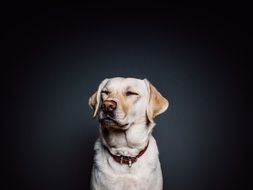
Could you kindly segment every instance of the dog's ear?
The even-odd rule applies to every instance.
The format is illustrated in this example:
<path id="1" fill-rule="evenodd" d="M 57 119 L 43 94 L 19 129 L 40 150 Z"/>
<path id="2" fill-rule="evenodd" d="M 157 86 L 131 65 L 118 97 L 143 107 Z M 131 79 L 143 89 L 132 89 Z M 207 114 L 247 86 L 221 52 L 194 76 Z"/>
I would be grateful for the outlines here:
<path id="1" fill-rule="evenodd" d="M 153 85 L 146 79 L 144 79 L 145 82 L 147 86 L 149 94 L 149 101 L 147 107 L 147 117 L 150 122 L 153 122 L 153 119 L 158 115 L 166 111 L 169 105 L 169 103 L 167 99 L 163 97 Z"/>
<path id="2" fill-rule="evenodd" d="M 94 113 L 93 112 L 93 117 L 96 117 L 98 111 L 99 105 L 100 107 L 101 94 L 102 88 L 105 86 L 109 79 L 104 79 L 100 84 L 97 91 L 89 98 L 89 106 L 93 109 Z"/>

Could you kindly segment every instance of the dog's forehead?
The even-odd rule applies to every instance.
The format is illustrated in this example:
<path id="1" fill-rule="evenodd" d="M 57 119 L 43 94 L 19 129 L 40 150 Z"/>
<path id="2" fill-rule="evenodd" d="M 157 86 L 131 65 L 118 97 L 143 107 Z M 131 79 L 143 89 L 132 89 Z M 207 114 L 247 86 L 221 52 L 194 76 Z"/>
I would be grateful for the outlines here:
<path id="1" fill-rule="evenodd" d="M 106 85 L 107 88 L 120 89 L 139 89 L 145 91 L 147 88 L 145 82 L 143 80 L 134 78 L 127 78 L 118 77 L 114 78 L 111 78 Z"/>

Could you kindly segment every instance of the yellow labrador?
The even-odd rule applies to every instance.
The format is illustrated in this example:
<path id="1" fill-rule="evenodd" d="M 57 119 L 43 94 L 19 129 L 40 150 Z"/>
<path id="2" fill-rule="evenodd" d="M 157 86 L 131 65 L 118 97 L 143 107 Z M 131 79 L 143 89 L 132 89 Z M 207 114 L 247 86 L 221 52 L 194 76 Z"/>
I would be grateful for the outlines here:
<path id="1" fill-rule="evenodd" d="M 90 97 L 89 102 L 90 107 L 94 110 L 94 117 L 97 116 L 100 124 L 100 136 L 95 144 L 95 154 L 91 180 L 91 190 L 161 190 L 163 185 L 162 175 L 156 142 L 151 133 L 155 124 L 153 120 L 156 116 L 164 112 L 168 107 L 168 102 L 147 79 L 142 80 L 133 78 L 127 78 L 117 77 L 103 80 L 99 86 L 97 91 Z"/>

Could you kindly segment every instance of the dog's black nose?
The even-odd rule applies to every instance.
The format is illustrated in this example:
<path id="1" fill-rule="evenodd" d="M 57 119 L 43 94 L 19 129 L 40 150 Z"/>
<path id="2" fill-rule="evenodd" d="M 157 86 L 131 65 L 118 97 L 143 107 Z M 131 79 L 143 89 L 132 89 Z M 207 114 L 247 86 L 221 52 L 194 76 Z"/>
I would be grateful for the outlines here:
<path id="1" fill-rule="evenodd" d="M 115 101 L 111 100 L 105 100 L 102 105 L 101 107 L 104 112 L 113 112 L 117 107 L 117 103 Z"/>

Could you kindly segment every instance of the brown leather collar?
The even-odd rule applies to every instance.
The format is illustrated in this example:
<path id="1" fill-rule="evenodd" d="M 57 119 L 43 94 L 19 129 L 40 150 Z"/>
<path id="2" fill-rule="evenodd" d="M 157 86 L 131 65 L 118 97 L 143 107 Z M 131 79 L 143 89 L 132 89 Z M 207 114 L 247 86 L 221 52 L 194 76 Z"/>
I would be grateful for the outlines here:
<path id="1" fill-rule="evenodd" d="M 146 146 L 143 150 L 140 151 L 138 155 L 134 157 L 119 155 L 115 155 L 111 153 L 109 149 L 105 146 L 104 146 L 105 148 L 113 158 L 115 161 L 121 164 L 126 164 L 130 167 L 131 167 L 133 163 L 137 161 L 137 159 L 143 155 L 147 149 L 149 144 L 149 141 Z"/>

